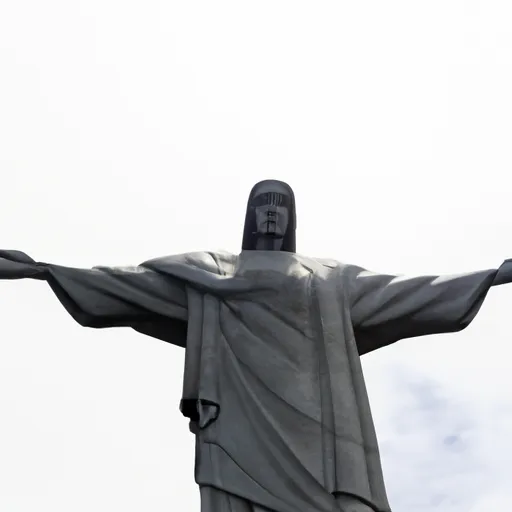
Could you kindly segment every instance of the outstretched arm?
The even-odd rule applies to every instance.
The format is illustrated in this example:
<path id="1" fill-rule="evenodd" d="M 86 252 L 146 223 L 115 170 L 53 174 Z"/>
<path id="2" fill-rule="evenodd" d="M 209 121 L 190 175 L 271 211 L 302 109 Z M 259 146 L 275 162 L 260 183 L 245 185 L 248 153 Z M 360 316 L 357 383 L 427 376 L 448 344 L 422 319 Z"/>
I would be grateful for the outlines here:
<path id="1" fill-rule="evenodd" d="M 487 270 L 452 276 L 436 276 L 404 277 L 370 272 L 360 267 L 352 266 L 347 267 L 345 274 L 352 319 L 356 341 L 361 355 L 394 342 L 400 339 L 432 334 L 460 331 L 469 325 L 479 310 L 491 286 L 512 282 L 512 260 L 506 260 L 498 270 Z"/>
<path id="2" fill-rule="evenodd" d="M 69 313 L 80 325 L 95 328 L 118 327 L 131 327 L 140 332 L 181 346 L 185 345 L 187 315 L 187 301 L 185 287 L 181 281 L 170 276 L 161 274 L 142 265 L 134 267 L 98 267 L 91 269 L 79 269 L 36 262 L 23 253 L 16 251 L 0 251 L 0 279 L 10 279 L 33 278 L 47 281 L 59 300 Z"/>

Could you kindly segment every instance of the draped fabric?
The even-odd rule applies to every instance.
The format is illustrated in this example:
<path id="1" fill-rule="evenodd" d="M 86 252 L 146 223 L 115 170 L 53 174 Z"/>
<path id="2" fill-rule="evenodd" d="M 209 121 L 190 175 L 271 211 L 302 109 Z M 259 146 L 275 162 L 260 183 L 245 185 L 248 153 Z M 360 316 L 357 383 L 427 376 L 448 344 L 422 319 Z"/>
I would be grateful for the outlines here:
<path id="1" fill-rule="evenodd" d="M 353 265 L 308 258 L 290 252 L 244 251 L 238 256 L 227 253 L 191 253 L 151 260 L 136 267 L 81 269 L 38 263 L 18 251 L 0 251 L 0 279 L 36 278 L 46 280 L 69 313 L 82 325 L 95 328 L 124 326 L 186 348 L 181 412 L 190 420 L 190 429 L 197 437 L 195 481 L 201 486 L 203 512 L 237 511 L 276 512 L 390 511 L 384 484 L 378 446 L 359 356 L 405 338 L 462 330 L 474 319 L 491 285 L 511 282 L 510 260 L 500 268 L 452 276 L 403 277 L 373 273 Z"/>

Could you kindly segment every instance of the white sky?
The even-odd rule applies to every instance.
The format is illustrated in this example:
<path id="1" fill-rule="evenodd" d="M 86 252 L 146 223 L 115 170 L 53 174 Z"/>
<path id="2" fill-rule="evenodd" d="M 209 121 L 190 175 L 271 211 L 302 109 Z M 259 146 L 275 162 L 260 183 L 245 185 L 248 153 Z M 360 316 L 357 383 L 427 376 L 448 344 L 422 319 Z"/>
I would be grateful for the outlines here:
<path id="1" fill-rule="evenodd" d="M 512 3 L 505 1 L 250 2 L 77 0 L 0 1 L 0 247 L 23 250 L 37 260 L 75 266 L 135 264 L 152 257 L 195 250 L 239 250 L 246 198 L 254 182 L 270 177 L 289 181 L 298 196 L 298 252 L 359 264 L 380 271 L 406 273 L 451 273 L 495 267 L 512 254 L 511 168 L 512 108 Z M 193 475 L 193 437 L 178 410 L 181 389 L 183 350 L 127 330 L 93 331 L 76 325 L 43 282 L 0 282 L 0 511 L 199 511 L 199 498 Z M 363 359 L 382 451 L 387 485 L 394 512 L 485 512 L 504 509 L 511 502 L 512 399 L 510 310 L 512 287 L 494 288 L 475 322 L 464 333 L 404 341 Z"/>

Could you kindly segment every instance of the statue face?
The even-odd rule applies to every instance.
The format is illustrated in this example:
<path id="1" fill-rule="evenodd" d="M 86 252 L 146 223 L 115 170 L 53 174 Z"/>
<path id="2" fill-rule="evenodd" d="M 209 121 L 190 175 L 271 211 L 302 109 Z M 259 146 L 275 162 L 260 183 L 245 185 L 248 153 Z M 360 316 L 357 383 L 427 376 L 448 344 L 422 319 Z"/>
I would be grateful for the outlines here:
<path id="1" fill-rule="evenodd" d="M 256 188 L 254 195 L 253 203 L 255 208 L 256 224 L 256 230 L 257 234 L 278 238 L 282 238 L 286 233 L 289 221 L 289 205 L 291 201 L 288 190 L 278 182 L 268 182 L 262 184 Z"/>
<path id="2" fill-rule="evenodd" d="M 296 223 L 295 200 L 293 191 L 289 185 L 281 181 L 269 179 L 261 181 L 253 187 L 248 199 L 242 244 L 242 251 L 255 250 L 296 252 Z"/>

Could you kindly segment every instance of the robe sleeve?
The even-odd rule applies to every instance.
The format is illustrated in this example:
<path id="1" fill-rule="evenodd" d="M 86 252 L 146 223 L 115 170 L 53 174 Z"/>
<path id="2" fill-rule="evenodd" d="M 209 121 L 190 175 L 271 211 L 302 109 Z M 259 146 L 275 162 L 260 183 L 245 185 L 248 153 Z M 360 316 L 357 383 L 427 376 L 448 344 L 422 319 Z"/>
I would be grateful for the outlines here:
<path id="1" fill-rule="evenodd" d="M 409 277 L 381 274 L 368 271 L 360 267 L 350 266 L 347 273 L 348 279 L 347 287 L 351 318 L 358 350 L 361 355 L 390 344 L 401 339 L 440 333 L 457 332 L 467 327 L 477 314 L 491 286 L 512 281 L 512 260 L 508 260 L 497 270 L 487 270 L 451 276 L 431 276 Z"/>
<path id="2" fill-rule="evenodd" d="M 187 312 L 187 297 L 184 283 L 177 279 L 157 272 L 142 265 L 131 267 L 97 267 L 90 269 L 83 269 L 36 262 L 23 253 L 15 251 L 0 251 L 0 279 L 9 279 L 30 278 L 46 280 L 65 309 L 80 325 L 95 328 L 120 327 L 130 327 L 144 334 L 181 346 L 185 346 L 186 340 Z"/>

